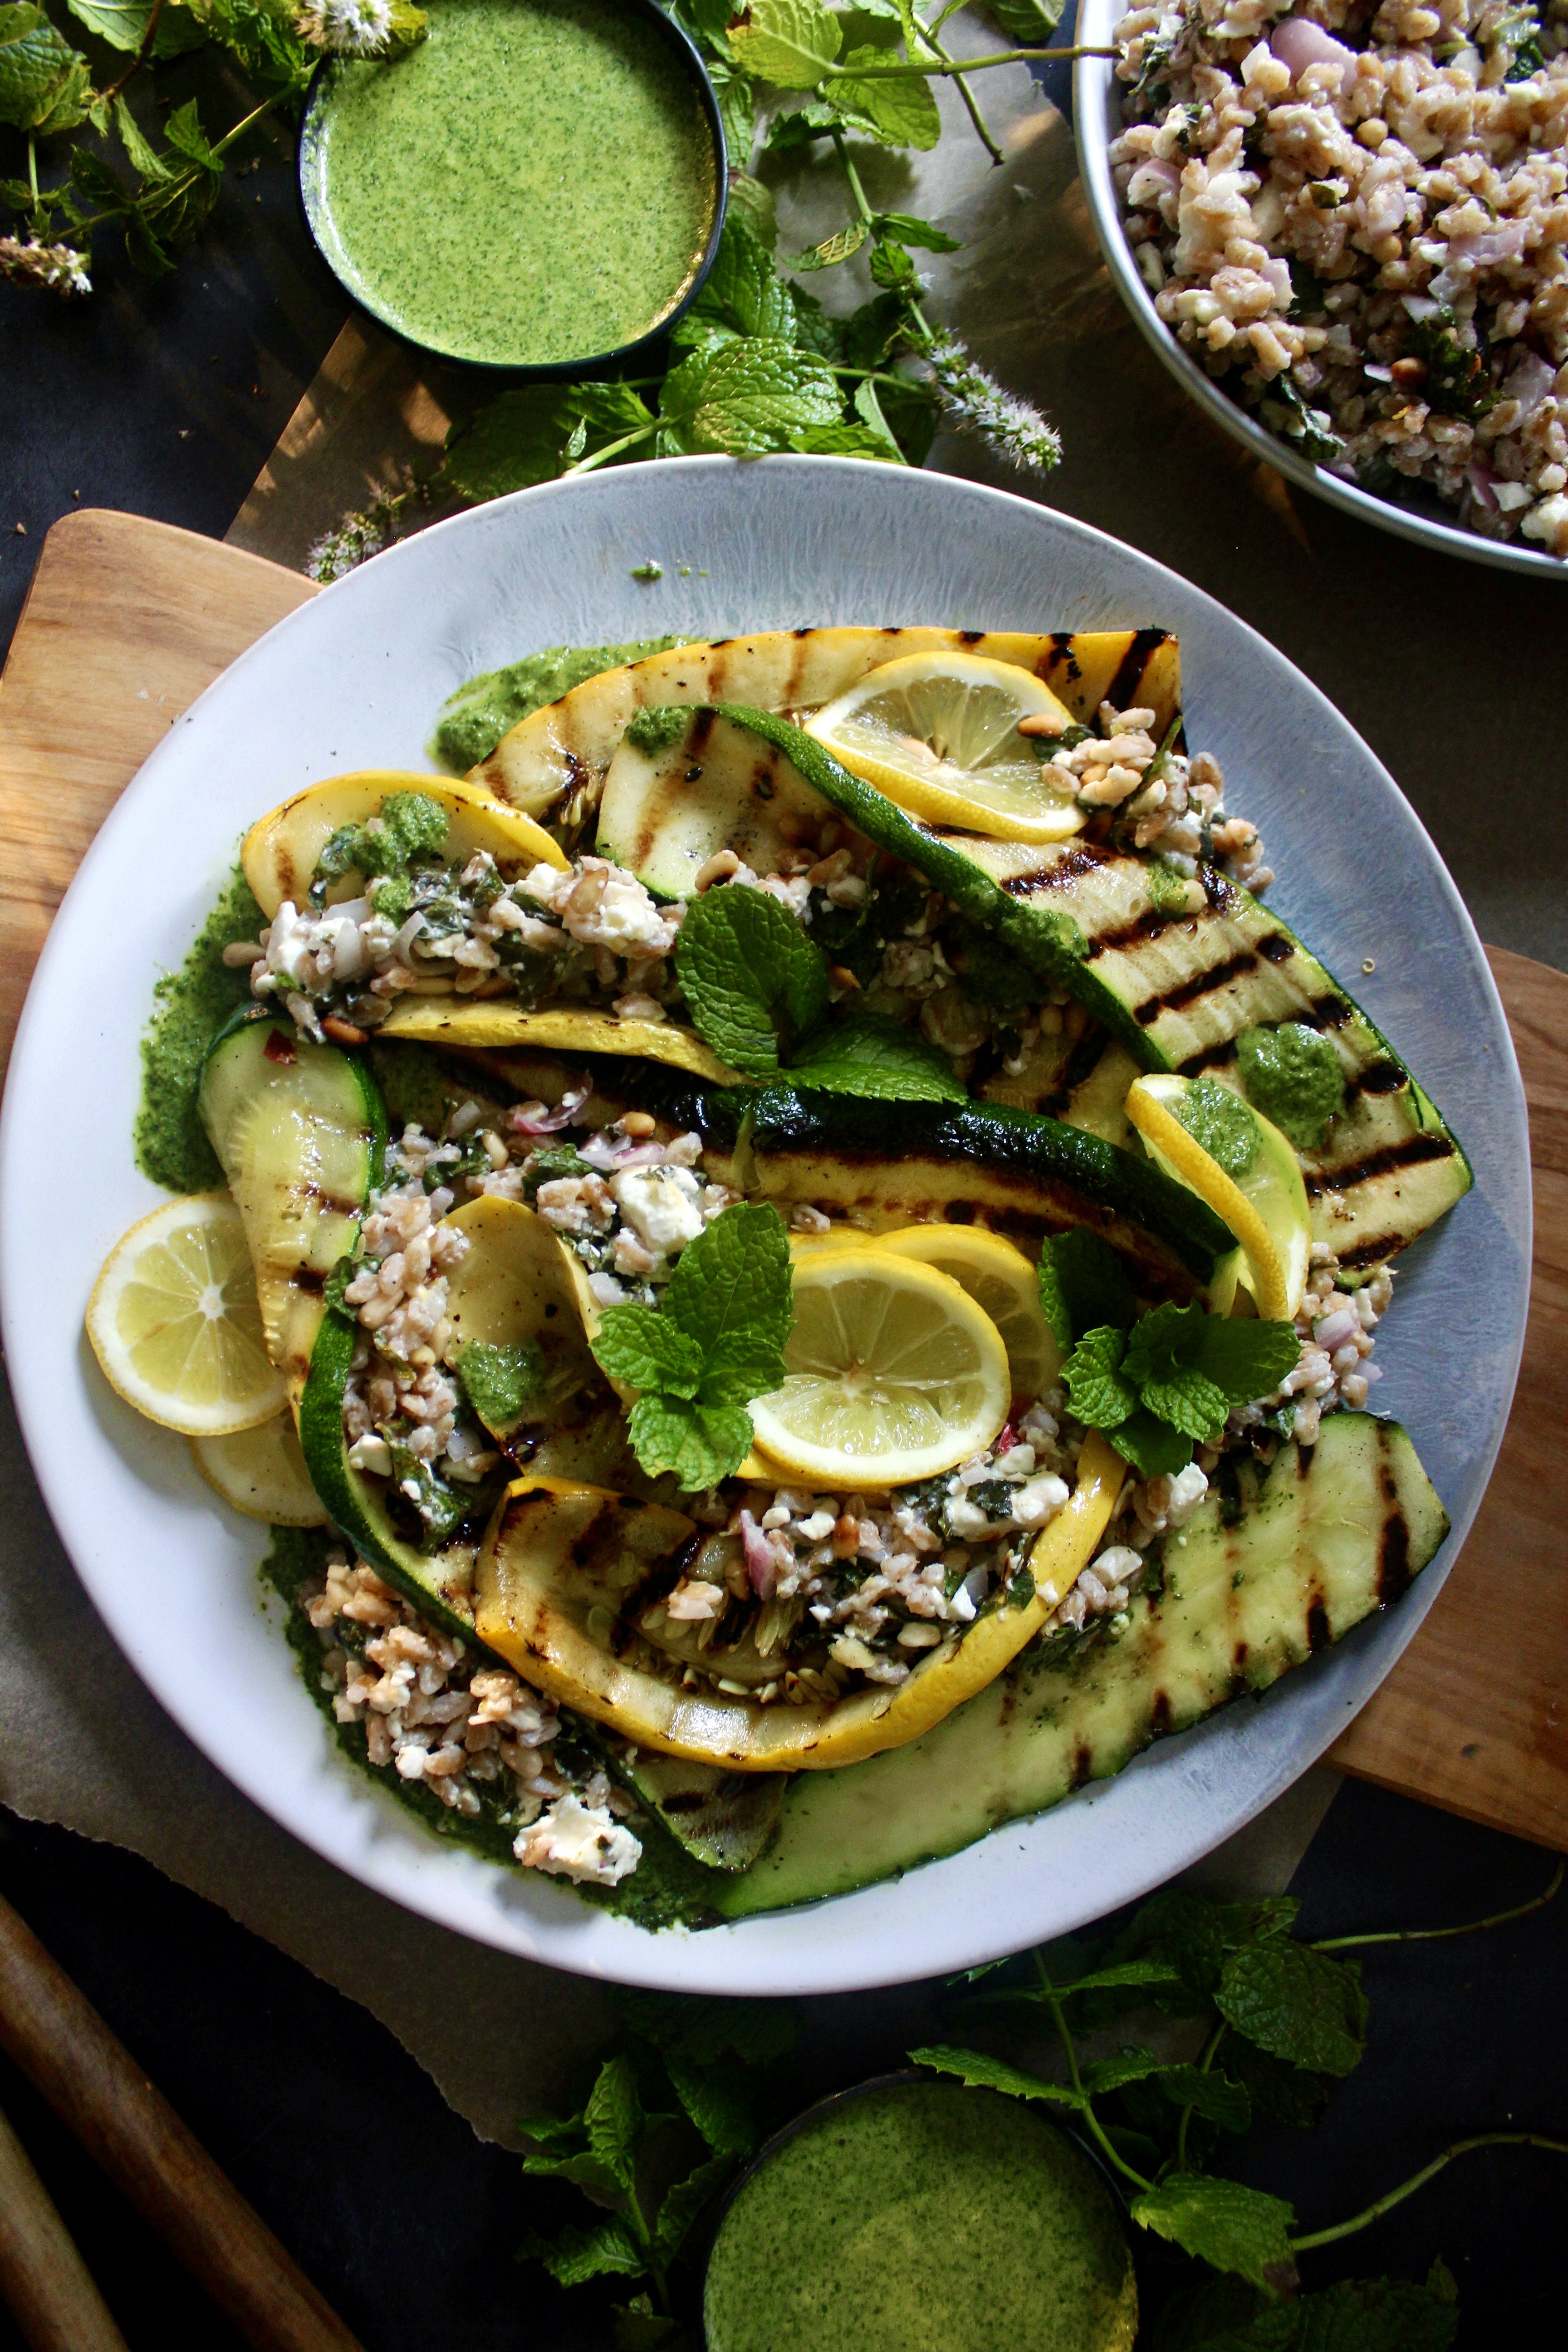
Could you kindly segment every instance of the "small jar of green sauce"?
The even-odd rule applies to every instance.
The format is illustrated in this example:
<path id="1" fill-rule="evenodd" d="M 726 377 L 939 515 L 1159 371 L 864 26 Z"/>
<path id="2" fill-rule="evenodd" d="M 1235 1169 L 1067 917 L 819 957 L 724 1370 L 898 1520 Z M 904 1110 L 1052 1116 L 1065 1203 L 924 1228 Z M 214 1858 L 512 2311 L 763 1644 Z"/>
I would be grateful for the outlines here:
<path id="1" fill-rule="evenodd" d="M 726 156 L 717 101 L 697 51 L 653 0 L 427 0 L 428 35 L 414 47 L 384 59 L 328 59 L 312 84 L 300 141 L 300 182 L 309 226 L 328 264 L 358 303 L 401 336 L 438 356 L 505 369 L 571 375 L 628 358 L 671 326 L 699 290 L 718 247 L 726 197 Z"/>
<path id="2" fill-rule="evenodd" d="M 1138 2317 L 1137 2283 L 1117 2203 L 1095 2165 L 1038 2109 L 991 2091 L 902 2074 L 877 2079 L 820 2103 L 766 2145 L 740 2180 L 720 2219 L 706 2269 L 703 2317 L 707 2352 L 1131 2352 Z"/>

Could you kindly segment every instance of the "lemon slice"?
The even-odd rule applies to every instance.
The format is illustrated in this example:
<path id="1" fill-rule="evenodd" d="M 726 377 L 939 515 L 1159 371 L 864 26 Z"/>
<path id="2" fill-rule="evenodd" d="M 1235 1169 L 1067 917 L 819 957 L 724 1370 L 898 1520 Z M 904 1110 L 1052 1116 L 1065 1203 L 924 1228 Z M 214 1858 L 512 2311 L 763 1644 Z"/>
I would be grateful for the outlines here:
<path id="1" fill-rule="evenodd" d="M 327 1516 L 310 1480 L 291 1412 L 286 1410 L 256 1427 L 222 1435 L 193 1438 L 190 1443 L 199 1472 L 223 1500 L 241 1515 L 278 1526 L 304 1528 L 327 1524 Z"/>
<path id="2" fill-rule="evenodd" d="M 997 1328 L 1007 1351 L 1013 1400 L 1031 1403 L 1058 1377 L 1062 1353 L 1045 1318 L 1040 1303 L 1037 1266 L 1016 1245 L 984 1227 L 925 1224 L 877 1237 L 876 1246 L 932 1267 L 954 1279 Z"/>
<path id="3" fill-rule="evenodd" d="M 153 1422 L 192 1436 L 219 1435 L 255 1427 L 277 1415 L 285 1402 L 284 1380 L 267 1357 L 254 1273 L 239 1212 L 226 1194 L 215 1193 L 171 1201 L 135 1225 L 115 1245 L 100 1273 L 87 1310 L 87 1332 L 105 1375 L 119 1394 Z"/>
<path id="4" fill-rule="evenodd" d="M 1257 1125 L 1258 1147 L 1248 1166 L 1232 1178 L 1188 1131 L 1176 1113 L 1195 1082 L 1173 1073 L 1140 1076 L 1126 1096 L 1126 1113 L 1162 1171 L 1196 1192 L 1228 1225 L 1242 1247 L 1238 1276 L 1265 1319 L 1292 1319 L 1301 1304 L 1310 1265 L 1311 1240 L 1310 1214 L 1300 1168 L 1294 1150 L 1279 1129 L 1232 1094 L 1238 1109 Z"/>
<path id="5" fill-rule="evenodd" d="M 1071 716 L 1042 681 L 1020 667 L 956 652 L 908 656 L 875 670 L 806 722 L 806 731 L 823 742 L 851 772 L 872 784 L 908 812 L 926 821 L 1026 843 L 1045 843 L 1075 835 L 1085 823 L 1068 779 L 1063 791 L 1054 788 L 1050 737 L 1037 741 L 1018 734 L 1018 720 L 1041 716 L 1071 726 Z"/>
<path id="6" fill-rule="evenodd" d="M 879 1488 L 911 1483 L 937 1475 L 988 1446 L 1005 1421 L 1012 1395 L 1006 1349 L 995 1326 L 952 1277 L 876 1245 L 811 1252 L 796 1259 L 794 1270 L 795 1324 L 784 1354 L 788 1374 L 783 1387 L 750 1405 L 757 1448 L 766 1459 L 822 1487 Z"/>

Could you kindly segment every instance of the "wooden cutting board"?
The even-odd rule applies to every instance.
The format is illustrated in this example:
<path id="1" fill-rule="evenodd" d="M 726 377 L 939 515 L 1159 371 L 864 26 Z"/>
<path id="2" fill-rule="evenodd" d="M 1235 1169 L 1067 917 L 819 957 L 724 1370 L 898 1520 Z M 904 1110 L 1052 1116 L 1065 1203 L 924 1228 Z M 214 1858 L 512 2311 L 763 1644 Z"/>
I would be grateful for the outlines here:
<path id="1" fill-rule="evenodd" d="M 1385 1684 L 1332 1750 L 1330 1760 L 1347 1771 L 1542 1844 L 1568 1850 L 1568 1572 L 1552 1466 L 1568 1424 L 1568 976 L 1525 958 L 1488 950 L 1510 1022 L 1529 1097 L 1536 1217 L 1531 1315 L 1518 1401 L 1479 1520 L 1417 1638 Z M 49 531 L 0 687 L 0 835 L 13 852 L 0 878 L 0 1068 L 54 908 L 110 806 L 176 717 L 249 643 L 317 592 L 310 582 L 257 556 L 134 516 L 90 510 L 69 516 Z"/>

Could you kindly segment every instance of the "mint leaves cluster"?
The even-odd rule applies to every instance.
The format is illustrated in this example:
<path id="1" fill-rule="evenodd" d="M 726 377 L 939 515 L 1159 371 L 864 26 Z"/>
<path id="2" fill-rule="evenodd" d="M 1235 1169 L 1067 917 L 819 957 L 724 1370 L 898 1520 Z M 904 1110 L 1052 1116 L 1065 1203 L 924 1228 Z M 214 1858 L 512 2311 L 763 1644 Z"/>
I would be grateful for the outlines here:
<path id="1" fill-rule="evenodd" d="M 1525 2133 L 1466 2139 L 1346 2222 L 1300 2233 L 1291 2204 L 1208 2168 L 1213 2155 L 1256 2126 L 1304 2127 L 1320 2120 L 1335 2084 L 1356 2069 L 1365 2053 L 1368 2005 L 1352 1948 L 1466 1934 L 1520 1918 L 1551 1902 L 1563 1882 L 1561 1864 L 1542 1895 L 1467 1927 L 1302 1941 L 1293 1933 L 1300 1905 L 1289 1895 L 1221 1903 L 1178 1885 L 1163 1890 L 1098 1950 L 1066 1942 L 972 1971 L 953 1987 L 963 2024 L 984 2031 L 998 2014 L 1048 2024 L 1062 2050 L 1063 2074 L 1026 2071 L 984 2049 L 945 2043 L 910 2052 L 914 2063 L 1068 2113 L 1127 2186 L 1131 2221 L 1220 2274 L 1184 2281 L 1154 2318 L 1154 2341 L 1177 2352 L 1447 2352 L 1458 2325 L 1455 2283 L 1439 2259 L 1424 2282 L 1349 2281 L 1300 2294 L 1297 2257 L 1363 2229 L 1458 2154 L 1504 2137 L 1567 2153 L 1568 2146 Z M 1134 2015 L 1150 2036 L 1091 2064 L 1080 2061 L 1079 2038 L 1106 2033 Z M 1173 2050 L 1182 2031 L 1196 2060 Z"/>
<path id="2" fill-rule="evenodd" d="M 910 2063 L 973 2086 L 1037 2103 L 1089 2137 L 1124 2187 L 1132 2223 L 1192 2260 L 1150 2266 L 1142 2283 L 1141 2341 L 1156 2352 L 1449 2352 L 1458 2330 L 1457 2287 L 1440 2256 L 1422 2280 L 1346 2279 L 1302 2292 L 1299 2261 L 1363 2229 L 1468 2150 L 1504 2143 L 1568 2153 L 1568 2144 L 1523 2131 L 1463 2138 L 1347 2221 L 1303 2231 L 1291 2204 L 1210 2167 L 1223 2150 L 1234 2163 L 1250 2130 L 1310 2127 L 1364 2056 L 1369 2011 L 1354 1948 L 1466 1935 L 1522 1919 L 1551 1903 L 1564 1881 L 1560 1863 L 1542 1894 L 1493 1916 L 1453 1927 L 1381 1932 L 1305 1942 L 1295 1933 L 1300 1906 L 1290 1895 L 1226 1903 L 1178 1885 L 1162 1890 L 1118 1932 L 1089 1942 L 1072 1938 L 969 1971 L 948 1985 L 943 2024 L 958 2038 L 910 2051 Z M 616 2343 L 636 2352 L 698 2352 L 699 2280 L 679 2258 L 701 2214 L 767 2131 L 800 2103 L 786 2065 L 795 2030 L 786 2006 L 621 1994 L 616 2003 L 627 2025 L 574 2113 L 523 2124 L 537 2150 L 524 2169 L 574 2181 L 602 2209 L 595 2221 L 522 2247 L 564 2285 L 610 2274 L 648 2286 L 616 2314 Z M 1027 2065 L 1005 2053 L 1020 2024 L 1028 2032 Z M 1040 2026 L 1057 2042 L 1059 2063 L 1037 2056 Z M 1092 2063 L 1080 2047 L 1090 2036 L 1102 2051 L 1121 2032 L 1120 2045 Z M 673 2181 L 657 2202 L 646 2184 Z"/>
<path id="3" fill-rule="evenodd" d="M 1068 1354 L 1062 1374 L 1074 1418 L 1107 1434 L 1112 1446 L 1145 1478 L 1175 1474 L 1191 1462 L 1194 1443 L 1214 1443 L 1221 1433 L 1230 1411 L 1274 1391 L 1300 1361 L 1300 1342 L 1292 1323 L 1212 1317 L 1198 1304 L 1181 1308 L 1168 1303 L 1141 1316 L 1122 1262 L 1100 1237 L 1082 1229 L 1046 1240 L 1038 1269 L 1042 1309 L 1058 1344 Z"/>
<path id="4" fill-rule="evenodd" d="M 728 884 L 712 887 L 689 905 L 676 950 L 676 971 L 695 1026 L 715 1053 L 748 1077 L 763 1081 L 785 1074 L 795 1086 L 893 1100 L 962 1100 L 966 1097 L 947 1060 L 918 1034 L 890 1018 L 864 1012 L 832 1014 L 827 958 L 798 921 L 773 895 L 749 886 Z"/>
<path id="5" fill-rule="evenodd" d="M 630 1416 L 629 1437 L 638 1463 L 650 1476 L 672 1473 L 683 1492 L 705 1492 L 733 1474 L 751 1448 L 753 1432 L 746 1404 L 781 1387 L 786 1375 L 783 1354 L 793 1323 L 793 1287 L 788 1238 L 776 1211 L 763 1204 L 739 1203 L 725 1210 L 683 1249 L 658 1309 L 631 1304 L 606 1308 L 591 1347 L 607 1376 L 641 1392 Z"/>
<path id="6" fill-rule="evenodd" d="M 615 1998 L 626 2029 L 597 2070 L 582 2103 L 565 2116 L 527 2117 L 520 2128 L 535 2148 L 523 2161 L 524 2172 L 565 2179 L 585 2191 L 602 2211 L 588 2227 L 568 2224 L 548 2239 L 532 2232 L 519 2250 L 520 2260 L 539 2262 L 559 2284 L 571 2286 L 608 2275 L 642 2289 L 616 2312 L 615 2340 L 621 2352 L 695 2352 L 699 2340 L 671 2310 L 675 2299 L 691 2300 L 689 2281 L 670 2276 L 693 2248 L 696 2227 L 775 2120 L 786 2114 L 790 2088 L 782 2065 L 796 2040 L 793 2015 L 779 2003 L 622 1993 Z"/>
<path id="7" fill-rule="evenodd" d="M 71 14 L 92 37 L 129 60 L 103 89 L 93 88 L 93 67 L 37 5 L 0 5 L 0 119 L 26 138 L 27 175 L 0 182 L 0 202 L 21 217 L 26 237 L 0 237 L 0 276 L 79 296 L 91 292 L 89 267 L 95 233 L 115 222 L 122 227 L 127 258 L 143 275 L 164 276 L 174 267 L 172 251 L 194 239 L 216 205 L 228 152 L 275 107 L 295 111 L 324 47 L 338 45 L 320 9 L 313 32 L 285 0 L 66 0 Z M 169 114 L 159 146 L 139 124 L 123 92 L 158 65 L 209 42 L 228 52 L 254 100 L 229 131 L 209 141 L 193 100 Z M 395 0 L 392 40 L 399 44 L 420 37 L 420 13 Z"/>

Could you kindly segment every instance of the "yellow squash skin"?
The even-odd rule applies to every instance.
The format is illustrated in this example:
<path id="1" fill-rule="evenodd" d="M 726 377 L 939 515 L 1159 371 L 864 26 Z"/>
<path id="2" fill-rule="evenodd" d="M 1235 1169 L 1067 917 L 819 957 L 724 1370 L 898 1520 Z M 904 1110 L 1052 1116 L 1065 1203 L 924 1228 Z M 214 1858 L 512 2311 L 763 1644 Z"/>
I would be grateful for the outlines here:
<path id="1" fill-rule="evenodd" d="M 672 1584 L 676 1558 L 700 1532 L 682 1513 L 557 1479 L 522 1478 L 508 1488 L 489 1529 L 477 1572 L 475 1633 L 539 1688 L 647 1748 L 735 1771 L 829 1770 L 915 1739 L 993 1681 L 1037 1633 L 1097 1549 L 1116 1505 L 1126 1466 L 1102 1437 L 1091 1433 L 1082 1451 L 1076 1491 L 1036 1541 L 1028 1562 L 1037 1591 L 1025 1608 L 994 1610 L 966 1633 L 924 1654 L 902 1685 L 864 1687 L 831 1703 L 768 1706 L 712 1688 L 687 1689 L 637 1663 L 647 1652 L 621 1613 L 625 1601 L 646 1591 L 650 1573 L 662 1568 Z"/>
<path id="2" fill-rule="evenodd" d="M 453 1327 L 456 1349 L 474 1340 L 494 1348 L 531 1343 L 542 1348 L 551 1392 L 564 1396 L 597 1383 L 596 1370 L 589 1354 L 566 1258 L 555 1231 L 524 1202 L 482 1194 L 449 1214 L 443 1223 L 466 1234 L 470 1248 L 448 1276 L 447 1314 Z"/>
<path id="3" fill-rule="evenodd" d="M 328 780 L 279 805 L 253 825 L 241 848 L 241 867 L 264 916 L 270 921 L 285 899 L 298 906 L 308 893 L 321 853 L 335 832 L 377 814 L 384 800 L 395 793 L 417 792 L 437 802 L 447 812 L 449 825 L 446 855 L 460 867 L 477 850 L 489 850 L 506 881 L 514 881 L 542 861 L 563 871 L 569 864 L 558 845 L 530 820 L 472 784 L 426 773 L 378 771 L 357 772 Z M 346 875 L 328 893 L 328 904 L 355 897 L 363 885 Z"/>
<path id="4" fill-rule="evenodd" d="M 940 627 L 814 629 L 760 633 L 717 643 L 689 646 L 602 674 L 519 722 L 468 780 L 531 815 L 543 816 L 569 792 L 596 792 L 633 713 L 638 709 L 727 702 L 771 711 L 815 710 L 851 688 L 873 669 L 906 655 L 953 651 L 1013 663 L 1041 677 L 1078 719 L 1089 721 L 1113 688 L 1117 708 L 1152 707 L 1161 734 L 1180 704 L 1179 654 L 1175 638 L 1156 632 L 1032 633 L 969 632 Z"/>
<path id="5" fill-rule="evenodd" d="M 528 1011 L 504 999 L 481 1000 L 445 993 L 401 995 L 377 1034 L 463 1050 L 552 1049 L 570 1056 L 595 1054 L 620 1055 L 658 1061 L 722 1086 L 745 1083 L 691 1029 L 668 1023 L 636 1019 L 571 1006 L 548 1006 Z"/>

